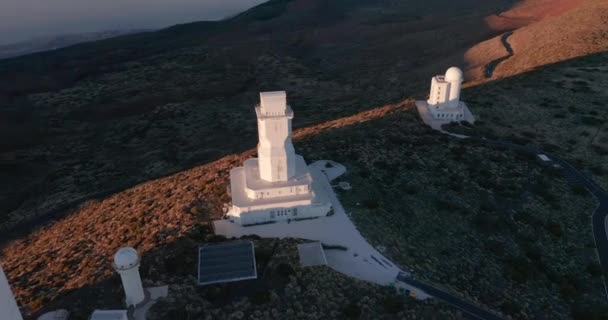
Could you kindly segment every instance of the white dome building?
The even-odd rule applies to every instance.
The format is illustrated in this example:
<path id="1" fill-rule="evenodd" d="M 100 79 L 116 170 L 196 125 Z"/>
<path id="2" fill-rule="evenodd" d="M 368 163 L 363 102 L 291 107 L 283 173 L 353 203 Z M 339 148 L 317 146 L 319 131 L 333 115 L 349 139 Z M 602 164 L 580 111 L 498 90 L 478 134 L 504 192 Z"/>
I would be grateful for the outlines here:
<path id="1" fill-rule="evenodd" d="M 420 101 L 416 103 L 425 122 L 434 127 L 439 127 L 443 124 L 455 121 L 467 121 L 473 124 L 474 118 L 465 104 L 460 99 L 460 93 L 464 79 L 463 71 L 457 67 L 451 67 L 446 71 L 444 75 L 439 75 L 432 77 L 431 86 L 429 97 L 427 101 Z"/>
<path id="2" fill-rule="evenodd" d="M 125 293 L 125 300 L 127 307 L 136 305 L 144 301 L 145 297 L 144 289 L 142 283 L 139 272 L 140 260 L 138 253 L 133 247 L 126 247 L 118 250 L 114 257 L 114 268 L 120 275 Z"/>

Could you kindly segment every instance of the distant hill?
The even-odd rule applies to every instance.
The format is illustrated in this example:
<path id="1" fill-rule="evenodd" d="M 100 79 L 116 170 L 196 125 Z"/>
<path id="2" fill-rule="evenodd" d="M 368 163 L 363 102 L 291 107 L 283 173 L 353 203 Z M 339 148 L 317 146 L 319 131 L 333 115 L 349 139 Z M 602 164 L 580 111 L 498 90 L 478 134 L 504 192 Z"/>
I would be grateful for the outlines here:
<path id="1" fill-rule="evenodd" d="M 544 65 L 601 52 L 608 51 L 608 2 L 600 0 L 523 0 L 512 8 L 498 14 L 487 17 L 487 23 L 490 28 L 501 32 L 514 31 L 508 40 L 514 51 L 514 55 L 497 66 L 493 77 L 504 77 L 516 74 Z M 507 51 L 501 42 L 501 35 L 473 46 L 466 54 L 466 59 L 469 64 L 468 76 L 472 79 L 482 79 L 484 75 L 484 70 L 487 64 L 506 55 Z"/>
<path id="2" fill-rule="evenodd" d="M 3 59 L 20 56 L 37 52 L 53 50 L 80 43 L 90 42 L 115 37 L 128 34 L 143 32 L 149 30 L 138 29 L 136 30 L 122 30 L 106 31 L 83 33 L 68 34 L 55 36 L 40 37 L 28 40 L 10 44 L 0 45 L 0 59 Z"/>

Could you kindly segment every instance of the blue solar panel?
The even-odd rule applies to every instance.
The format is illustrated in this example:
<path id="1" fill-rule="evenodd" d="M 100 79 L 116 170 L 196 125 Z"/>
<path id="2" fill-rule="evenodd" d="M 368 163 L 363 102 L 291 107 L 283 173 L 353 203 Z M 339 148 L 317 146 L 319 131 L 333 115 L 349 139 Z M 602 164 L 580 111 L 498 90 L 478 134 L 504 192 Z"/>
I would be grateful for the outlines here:
<path id="1" fill-rule="evenodd" d="M 257 274 L 253 242 L 249 241 L 232 241 L 223 243 L 203 246 L 199 247 L 199 257 L 198 280 L 199 285 L 228 282 L 257 278 Z"/>

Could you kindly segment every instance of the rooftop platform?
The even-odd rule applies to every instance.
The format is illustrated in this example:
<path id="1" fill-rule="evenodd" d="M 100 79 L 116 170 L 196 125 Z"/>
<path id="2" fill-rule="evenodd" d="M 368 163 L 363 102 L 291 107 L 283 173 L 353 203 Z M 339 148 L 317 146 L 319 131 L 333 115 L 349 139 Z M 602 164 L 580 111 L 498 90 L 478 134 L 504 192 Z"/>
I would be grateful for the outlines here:
<path id="1" fill-rule="evenodd" d="M 327 260 L 321 243 L 317 241 L 317 242 L 302 243 L 297 245 L 300 261 L 301 266 L 306 267 L 323 265 L 327 265 Z"/>

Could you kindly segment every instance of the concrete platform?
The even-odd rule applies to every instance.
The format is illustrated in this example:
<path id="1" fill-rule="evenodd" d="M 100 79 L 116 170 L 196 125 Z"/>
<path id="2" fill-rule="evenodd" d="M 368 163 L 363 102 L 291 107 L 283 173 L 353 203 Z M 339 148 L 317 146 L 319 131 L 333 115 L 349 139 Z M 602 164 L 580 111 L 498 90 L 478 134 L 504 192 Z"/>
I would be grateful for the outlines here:
<path id="1" fill-rule="evenodd" d="M 244 227 L 237 223 L 233 223 L 228 220 L 220 220 L 214 221 L 215 233 L 229 237 L 240 237 L 246 235 L 255 235 L 268 238 L 294 238 L 307 239 L 321 242 L 327 245 L 337 245 L 347 248 L 347 250 L 324 250 L 329 267 L 339 272 L 358 279 L 386 286 L 395 285 L 396 277 L 402 270 L 367 242 L 347 215 L 330 184 L 329 177 L 337 178 L 336 173 L 341 172 L 344 167 L 333 162 L 331 168 L 326 166 L 327 161 L 317 161 L 309 166 L 314 181 L 319 184 L 319 188 L 331 201 L 334 212 L 332 216 L 325 217 L 309 220 L 285 222 Z M 429 297 L 425 292 L 414 287 L 406 286 L 412 291 L 417 291 L 417 299 L 425 299 Z M 322 171 L 331 171 L 330 176 Z"/>
<path id="2" fill-rule="evenodd" d="M 147 314 L 149 310 L 159 299 L 164 298 L 168 296 L 168 286 L 164 286 L 145 288 L 146 299 L 142 303 L 137 306 L 133 312 L 133 319 L 138 320 L 144 320 L 147 318 Z"/>
<path id="3" fill-rule="evenodd" d="M 448 124 L 456 121 L 449 119 L 433 119 L 432 115 L 428 109 L 429 106 L 427 102 L 422 100 L 418 100 L 420 101 L 416 101 L 416 106 L 419 114 L 424 123 L 428 125 L 432 128 L 436 130 L 456 136 L 461 136 L 459 137 L 465 138 L 466 136 L 445 132 L 442 128 L 443 124 Z M 464 110 L 464 118 L 460 121 L 465 121 L 474 124 L 475 118 L 465 103 L 461 101 L 460 103 Z"/>
<path id="4" fill-rule="evenodd" d="M 297 245 L 300 261 L 301 267 L 306 267 L 323 265 L 327 265 L 327 261 L 321 242 L 310 242 Z"/>

